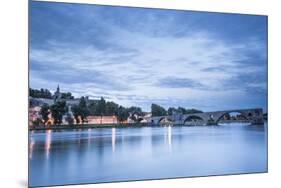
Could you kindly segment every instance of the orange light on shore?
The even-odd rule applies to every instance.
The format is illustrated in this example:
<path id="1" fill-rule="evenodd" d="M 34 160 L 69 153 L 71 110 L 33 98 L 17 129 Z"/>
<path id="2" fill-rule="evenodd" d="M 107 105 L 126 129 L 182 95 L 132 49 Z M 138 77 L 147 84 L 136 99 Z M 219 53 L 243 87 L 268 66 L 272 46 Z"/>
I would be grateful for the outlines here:
<path id="1" fill-rule="evenodd" d="M 52 116 L 51 112 L 49 111 L 50 112 L 48 116 L 48 120 L 43 124 L 45 125 L 53 125 L 54 123 L 54 118 Z"/>
<path id="2" fill-rule="evenodd" d="M 45 123 L 45 125 L 53 125 L 54 123 L 54 119 L 53 118 L 49 118 Z"/>
<path id="3" fill-rule="evenodd" d="M 82 117 L 80 116 L 78 116 L 79 123 L 77 124 L 82 124 L 83 122 L 82 121 Z"/>

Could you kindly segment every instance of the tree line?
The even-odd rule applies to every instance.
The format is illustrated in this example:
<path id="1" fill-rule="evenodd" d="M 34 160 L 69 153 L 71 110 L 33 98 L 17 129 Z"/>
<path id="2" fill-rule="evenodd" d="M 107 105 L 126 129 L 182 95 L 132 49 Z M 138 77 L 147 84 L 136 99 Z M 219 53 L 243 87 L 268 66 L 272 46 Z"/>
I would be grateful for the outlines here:
<path id="1" fill-rule="evenodd" d="M 175 107 L 169 107 L 167 111 L 164 107 L 163 107 L 159 105 L 155 104 L 152 104 L 151 106 L 151 110 L 152 116 L 163 116 L 177 114 L 189 114 L 198 113 L 202 113 L 203 111 L 195 109 L 191 108 L 193 109 L 187 109 L 183 107 L 173 108 Z"/>
<path id="2" fill-rule="evenodd" d="M 40 98 L 51 99 L 55 96 L 47 89 L 42 89 L 44 88 L 39 89 L 35 89 L 29 88 L 29 96 L 35 98 Z M 67 92 L 65 93 L 61 93 L 61 99 L 74 99 L 74 97 L 71 92 Z"/>
<path id="3" fill-rule="evenodd" d="M 72 108 L 73 114 L 76 120 L 76 122 L 79 122 L 79 118 L 80 116 L 82 123 L 86 122 L 85 121 L 87 116 L 91 115 L 92 116 L 116 116 L 119 122 L 123 122 L 126 121 L 129 116 L 135 121 L 140 121 L 135 117 L 138 116 L 142 116 L 145 114 L 144 113 L 140 107 L 130 106 L 132 107 L 127 108 L 112 101 L 106 101 L 102 96 L 100 100 L 96 100 L 92 101 L 87 105 L 85 97 L 81 97 L 78 105 L 74 105 Z"/>
<path id="4" fill-rule="evenodd" d="M 52 97 L 53 97 L 51 92 L 47 89 L 40 89 L 40 90 L 29 88 L 29 96 L 36 98 L 43 98 L 52 99 Z"/>

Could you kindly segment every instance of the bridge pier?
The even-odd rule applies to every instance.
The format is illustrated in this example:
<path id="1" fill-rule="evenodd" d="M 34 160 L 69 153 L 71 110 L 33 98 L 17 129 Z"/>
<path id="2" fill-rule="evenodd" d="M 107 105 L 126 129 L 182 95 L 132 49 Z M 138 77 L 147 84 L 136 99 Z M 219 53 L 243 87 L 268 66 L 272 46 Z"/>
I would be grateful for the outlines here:
<path id="1" fill-rule="evenodd" d="M 257 119 L 253 119 L 251 122 L 252 125 L 264 125 L 264 121 L 263 118 L 259 118 Z"/>

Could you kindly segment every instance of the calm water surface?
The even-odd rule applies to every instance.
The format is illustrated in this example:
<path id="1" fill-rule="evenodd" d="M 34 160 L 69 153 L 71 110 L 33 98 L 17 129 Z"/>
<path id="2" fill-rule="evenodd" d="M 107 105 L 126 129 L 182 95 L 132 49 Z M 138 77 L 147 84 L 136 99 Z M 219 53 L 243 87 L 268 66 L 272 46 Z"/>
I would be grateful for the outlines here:
<path id="1" fill-rule="evenodd" d="M 180 177 L 246 173 L 267 171 L 267 125 L 263 126 L 250 126 L 238 124 L 225 125 L 208 127 L 155 127 L 133 128 L 106 128 L 59 131 L 52 131 L 30 132 L 29 159 L 29 182 L 30 186 L 38 186 L 103 182 Z"/>

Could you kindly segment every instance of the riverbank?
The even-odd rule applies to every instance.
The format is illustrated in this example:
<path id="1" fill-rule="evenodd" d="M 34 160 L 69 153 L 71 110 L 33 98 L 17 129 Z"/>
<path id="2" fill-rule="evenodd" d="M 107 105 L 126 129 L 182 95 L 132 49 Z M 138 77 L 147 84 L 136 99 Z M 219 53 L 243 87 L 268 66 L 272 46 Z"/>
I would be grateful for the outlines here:
<path id="1" fill-rule="evenodd" d="M 128 123 L 124 124 L 118 123 L 120 124 L 82 124 L 76 125 L 78 124 L 68 125 L 50 125 L 46 126 L 30 127 L 29 128 L 30 131 L 37 130 L 54 130 L 73 129 L 81 129 L 98 128 L 131 128 L 150 127 L 155 127 L 174 126 L 193 126 L 191 125 L 176 124 L 166 123 L 157 124 L 149 123 Z M 205 125 L 200 125 L 203 126 Z M 198 124 L 197 126 L 199 126 Z"/>
<path id="2" fill-rule="evenodd" d="M 187 127 L 200 126 L 218 126 L 224 124 L 229 124 L 233 123 L 233 121 L 223 121 L 225 122 L 221 122 L 221 124 L 205 124 L 207 125 L 201 124 L 172 124 L 168 122 L 163 123 L 159 124 L 147 123 L 132 123 L 120 124 L 122 123 L 114 124 L 84 124 L 60 125 L 51 125 L 45 126 L 29 127 L 30 132 L 31 131 L 38 130 L 51 130 L 78 129 L 83 129 L 102 128 L 132 128 L 151 127 L 156 127 L 175 126 L 183 126 Z M 236 123 L 247 123 L 245 122 L 234 122 Z M 262 125 L 260 124 L 255 124 L 258 125 Z M 251 123 L 248 125 L 252 125 Z"/>
<path id="3" fill-rule="evenodd" d="M 148 126 L 147 122 L 146 124 L 142 123 L 135 124 L 137 123 L 133 123 L 131 124 L 84 124 L 74 125 L 76 124 L 70 125 L 57 125 L 43 126 L 33 127 L 29 127 L 29 130 L 51 130 L 68 129 L 81 129 L 98 128 L 114 128 L 114 127 L 118 128 L 135 127 L 141 127 Z"/>

